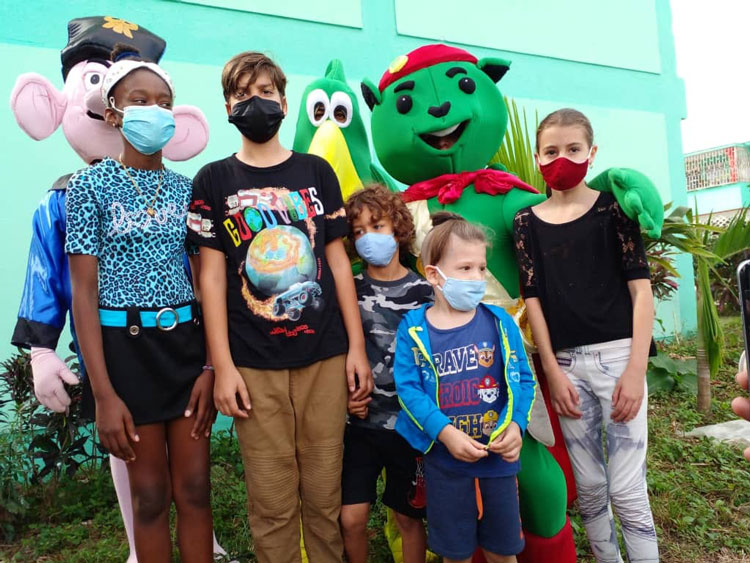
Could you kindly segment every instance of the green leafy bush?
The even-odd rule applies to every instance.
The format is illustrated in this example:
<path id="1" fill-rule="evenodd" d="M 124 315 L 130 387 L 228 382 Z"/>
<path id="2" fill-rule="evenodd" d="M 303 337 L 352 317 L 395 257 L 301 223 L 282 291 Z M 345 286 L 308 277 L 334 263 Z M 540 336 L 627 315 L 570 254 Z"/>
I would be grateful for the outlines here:
<path id="1" fill-rule="evenodd" d="M 679 389 L 695 394 L 697 393 L 697 359 L 675 359 L 660 351 L 657 356 L 650 359 L 648 367 L 647 376 L 649 395 Z"/>
<path id="2" fill-rule="evenodd" d="M 94 425 L 83 423 L 80 418 L 81 385 L 66 387 L 72 400 L 67 413 L 51 412 L 38 403 L 33 391 L 33 382 L 29 355 L 21 351 L 0 365 L 0 531 L 6 539 L 12 539 L 18 529 L 30 515 L 30 506 L 27 493 L 32 486 L 49 481 L 55 483 L 63 477 L 72 478 L 81 466 L 86 464 L 100 468 L 107 456 L 96 440 Z M 75 355 L 66 361 L 74 372 L 78 370 Z"/>

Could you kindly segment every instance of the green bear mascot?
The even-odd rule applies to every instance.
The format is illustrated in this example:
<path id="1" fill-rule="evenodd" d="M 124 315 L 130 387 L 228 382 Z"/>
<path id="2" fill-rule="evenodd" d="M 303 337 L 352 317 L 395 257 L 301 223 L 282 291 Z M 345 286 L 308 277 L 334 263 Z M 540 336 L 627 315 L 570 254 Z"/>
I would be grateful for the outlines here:
<path id="1" fill-rule="evenodd" d="M 362 94 L 372 112 L 371 127 L 373 144 L 379 160 L 388 174 L 409 186 L 403 196 L 413 214 L 417 231 L 417 250 L 431 225 L 429 215 L 442 209 L 458 213 L 468 220 L 488 227 L 494 234 L 488 257 L 488 289 L 486 301 L 505 307 L 525 329 L 512 232 L 514 215 L 522 208 L 539 203 L 546 197 L 499 167 L 486 166 L 503 141 L 507 124 L 507 111 L 503 97 L 496 84 L 508 70 L 510 62 L 495 58 L 478 59 L 463 49 L 436 44 L 424 46 L 395 59 L 376 86 L 366 78 L 362 84 Z M 577 560 L 571 528 L 567 516 L 568 492 L 563 470 L 546 447 L 555 443 L 548 413 L 542 401 L 536 401 L 531 423 L 525 435 L 521 455 L 522 470 L 518 477 L 526 547 L 518 561 L 540 563 L 567 563 Z M 597 189 L 613 192 L 624 211 L 652 236 L 658 236 L 663 222 L 663 207 L 655 187 L 645 176 L 633 170 L 609 169 L 588 184 Z"/>

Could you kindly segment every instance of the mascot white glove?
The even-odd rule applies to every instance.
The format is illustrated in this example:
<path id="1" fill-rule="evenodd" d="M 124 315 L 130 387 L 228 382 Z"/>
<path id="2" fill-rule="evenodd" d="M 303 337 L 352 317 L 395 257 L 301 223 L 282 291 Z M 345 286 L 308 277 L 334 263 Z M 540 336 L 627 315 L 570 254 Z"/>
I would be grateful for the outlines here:
<path id="1" fill-rule="evenodd" d="M 55 412 L 65 412 L 70 404 L 71 400 L 64 387 L 63 382 L 73 386 L 79 383 L 78 377 L 70 370 L 62 359 L 52 349 L 31 347 L 31 364 L 33 376 L 35 396 L 43 406 Z"/>

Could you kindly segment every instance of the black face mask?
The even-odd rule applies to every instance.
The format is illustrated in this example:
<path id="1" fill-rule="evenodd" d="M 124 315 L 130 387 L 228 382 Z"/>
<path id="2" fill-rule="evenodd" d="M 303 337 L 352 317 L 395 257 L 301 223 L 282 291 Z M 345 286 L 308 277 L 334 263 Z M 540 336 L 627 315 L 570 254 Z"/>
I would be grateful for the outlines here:
<path id="1" fill-rule="evenodd" d="M 241 133 L 252 142 L 262 144 L 271 139 L 278 131 L 282 121 L 285 116 L 281 106 L 278 102 L 256 96 L 255 96 L 234 105 L 231 113 L 228 117 L 228 121 L 236 126 Z"/>

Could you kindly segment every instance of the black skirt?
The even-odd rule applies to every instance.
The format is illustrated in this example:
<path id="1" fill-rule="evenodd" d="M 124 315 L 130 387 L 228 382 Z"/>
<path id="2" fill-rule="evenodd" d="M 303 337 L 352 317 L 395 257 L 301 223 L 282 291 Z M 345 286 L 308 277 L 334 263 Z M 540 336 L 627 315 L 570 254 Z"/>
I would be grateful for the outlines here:
<path id="1" fill-rule="evenodd" d="M 115 391 L 127 406 L 136 425 L 140 425 L 168 421 L 184 415 L 195 380 L 200 376 L 205 360 L 205 347 L 203 329 L 196 316 L 194 320 L 183 322 L 167 332 L 158 328 L 139 327 L 138 335 L 132 336 L 128 327 L 101 327 L 104 355 L 108 376 Z M 84 419 L 94 420 L 96 412 L 94 400 L 88 377 L 84 381 L 82 401 L 82 415 Z"/>

